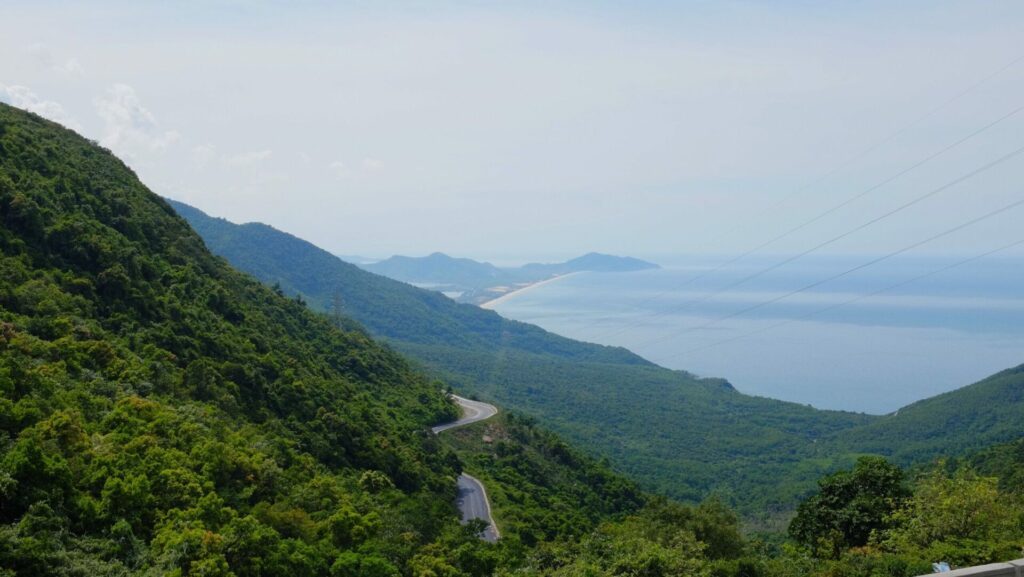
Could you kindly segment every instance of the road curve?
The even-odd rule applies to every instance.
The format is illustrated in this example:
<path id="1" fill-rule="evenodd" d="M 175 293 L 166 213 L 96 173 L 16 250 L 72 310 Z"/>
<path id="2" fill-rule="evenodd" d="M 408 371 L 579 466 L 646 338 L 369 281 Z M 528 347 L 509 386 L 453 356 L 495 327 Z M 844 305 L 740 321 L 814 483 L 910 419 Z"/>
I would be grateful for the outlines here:
<path id="1" fill-rule="evenodd" d="M 463 523 L 476 519 L 481 519 L 487 522 L 487 527 L 481 534 L 482 539 L 489 542 L 495 542 L 500 538 L 500 534 L 493 520 L 489 500 L 483 484 L 475 478 L 464 473 L 457 478 L 458 493 L 456 503 L 461 513 Z M 495 406 L 483 402 L 475 401 L 452 395 L 463 411 L 463 416 L 456 421 L 433 427 L 432 431 L 436 434 L 449 429 L 466 425 L 487 419 L 497 414 L 498 410 Z"/>
<path id="2" fill-rule="evenodd" d="M 495 406 L 482 402 L 470 400 L 453 394 L 452 397 L 463 410 L 463 416 L 455 421 L 433 427 L 432 431 L 436 434 L 449 429 L 467 425 L 476 422 L 487 419 L 497 414 L 498 410 Z"/>

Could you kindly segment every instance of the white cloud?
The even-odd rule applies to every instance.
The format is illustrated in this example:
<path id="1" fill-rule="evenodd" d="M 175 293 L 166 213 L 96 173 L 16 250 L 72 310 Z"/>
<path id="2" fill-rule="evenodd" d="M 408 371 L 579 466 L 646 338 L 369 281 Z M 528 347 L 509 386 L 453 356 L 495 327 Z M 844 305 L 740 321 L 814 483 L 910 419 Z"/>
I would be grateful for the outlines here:
<path id="1" fill-rule="evenodd" d="M 16 107 L 32 112 L 77 131 L 81 130 L 80 124 L 66 112 L 62 105 L 54 101 L 45 100 L 36 95 L 32 90 L 25 86 L 0 84 L 0 100 Z"/>
<path id="2" fill-rule="evenodd" d="M 214 145 L 207 143 L 192 147 L 192 155 L 194 160 L 199 166 L 204 167 L 206 166 L 216 158 L 216 149 Z"/>
<path id="3" fill-rule="evenodd" d="M 35 43 L 26 47 L 25 50 L 29 58 L 42 68 L 67 74 L 83 76 L 85 72 L 78 59 L 73 57 L 62 60 L 57 58 L 53 53 L 48 46 L 40 43 Z"/>
<path id="4" fill-rule="evenodd" d="M 242 167 L 256 165 L 269 159 L 272 155 L 272 150 L 262 150 L 258 151 L 237 154 L 223 157 L 222 160 L 226 165 Z"/>
<path id="5" fill-rule="evenodd" d="M 351 176 L 352 172 L 346 163 L 340 160 L 335 160 L 328 165 L 329 170 L 333 172 L 338 179 L 345 179 Z"/>
<path id="6" fill-rule="evenodd" d="M 384 163 L 379 160 L 371 158 L 364 158 L 361 163 L 363 170 L 367 172 L 375 172 L 380 170 L 384 167 Z"/>
<path id="7" fill-rule="evenodd" d="M 342 160 L 335 160 L 328 165 L 328 169 L 339 179 L 347 179 L 360 174 L 368 174 L 378 172 L 384 168 L 384 163 L 377 159 L 367 157 L 362 159 L 356 166 L 357 168 Z"/>
<path id="8" fill-rule="evenodd" d="M 141 104 L 133 87 L 123 84 L 115 84 L 109 88 L 105 97 L 95 99 L 94 104 L 97 112 L 104 122 L 105 126 L 101 143 L 118 153 L 131 158 L 142 152 L 158 151 L 177 141 L 180 136 L 176 131 L 167 131 L 161 130 L 155 116 Z"/>

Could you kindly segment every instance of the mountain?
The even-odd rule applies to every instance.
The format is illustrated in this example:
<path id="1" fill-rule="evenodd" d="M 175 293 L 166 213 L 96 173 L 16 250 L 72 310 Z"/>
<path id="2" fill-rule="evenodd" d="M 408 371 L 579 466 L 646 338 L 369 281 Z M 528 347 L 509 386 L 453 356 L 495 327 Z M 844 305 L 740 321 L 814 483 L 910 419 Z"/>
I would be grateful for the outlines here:
<path id="1" fill-rule="evenodd" d="M 534 326 L 505 319 L 495 313 L 359 269 L 302 240 L 262 224 L 236 225 L 174 201 L 170 202 L 204 238 L 212 251 L 268 284 L 280 286 L 287 294 L 299 294 L 315 307 L 330 311 L 334 294 L 339 295 L 343 311 L 365 325 L 370 332 L 420 363 L 426 370 L 466 391 L 532 415 L 573 441 L 611 459 L 612 463 L 638 480 L 646 488 L 687 500 L 699 500 L 713 489 L 728 493 L 748 512 L 788 508 L 831 467 L 852 462 L 852 456 L 822 453 L 816 440 L 874 420 L 872 416 L 818 410 L 802 405 L 742 395 L 721 379 L 699 379 L 688 373 L 661 368 L 625 350 L 575 341 L 554 335 Z"/>
<path id="2" fill-rule="evenodd" d="M 659 265 L 631 257 L 624 257 L 595 253 L 589 253 L 562 263 L 547 264 L 531 263 L 520 268 L 521 273 L 526 274 L 548 275 L 565 274 L 573 272 L 631 272 L 644 270 L 659 269 Z"/>
<path id="3" fill-rule="evenodd" d="M 337 301 L 341 313 L 360 322 L 375 335 L 396 341 L 426 345 L 444 344 L 475 350 L 495 350 L 505 347 L 541 354 L 552 354 L 561 358 L 631 364 L 650 364 L 638 356 L 622 348 L 584 344 L 548 332 L 533 325 L 505 319 L 494 312 L 466 304 L 458 304 L 443 295 L 369 273 L 303 240 L 260 223 L 237 225 L 226 220 L 212 217 L 183 203 L 167 200 L 169 204 L 196 230 L 210 248 L 240 270 L 246 271 L 267 284 L 279 286 L 286 294 L 300 295 L 315 308 L 332 312 Z"/>
<path id="4" fill-rule="evenodd" d="M 942 454 L 954 454 L 1024 434 L 1024 404 L 1013 395 L 1016 376 L 1000 377 L 907 407 L 895 414 L 883 417 L 813 409 L 807 406 L 740 394 L 721 379 L 699 379 L 687 373 L 658 367 L 625 350 L 572 341 L 441 296 L 362 271 L 293 236 L 262 225 L 235 225 L 174 203 L 206 239 L 211 249 L 242 269 L 328 310 L 332 293 L 338 290 L 349 314 L 366 324 L 369 330 L 420 363 L 427 370 L 464 390 L 531 414 L 580 445 L 606 457 L 650 490 L 688 500 L 698 500 L 713 490 L 726 497 L 750 516 L 772 517 L 791 508 L 824 473 L 852 464 L 860 453 L 888 454 L 905 464 L 927 460 Z M 419 330 L 411 330 L 407 322 L 388 322 L 388 318 L 408 319 Z"/>
<path id="5" fill-rule="evenodd" d="M 652 564 L 709 574 L 712 559 L 734 564 L 744 547 L 735 515 L 716 505 L 688 507 L 655 499 L 652 507 L 634 484 L 527 419 L 512 413 L 437 437 L 428 426 L 454 418 L 455 408 L 439 383 L 424 376 L 350 319 L 323 315 L 234 269 L 208 251 L 196 233 L 110 152 L 38 116 L 0 104 L 0 576 L 219 576 L 483 577 L 496 574 L 564 575 L 564 565 L 590 566 L 599 547 L 600 563 L 634 575 Z M 496 545 L 478 539 L 479 524 L 460 525 L 455 507 L 455 474 L 464 468 L 486 480 L 504 536 Z"/>
<path id="6" fill-rule="evenodd" d="M 435 547 L 442 559 L 448 554 L 438 535 L 459 529 L 454 503 L 458 459 L 425 431 L 431 424 L 454 417 L 456 410 L 437 384 L 358 330 L 337 330 L 328 320 L 232 268 L 208 252 L 197 233 L 114 156 L 73 133 L 33 115 L 0 104 L 0 538 L 0 565 L 5 575 L 210 574 L 326 574 L 344 552 L 360 547 L 350 562 L 380 565 L 389 573 L 409 562 L 424 547 Z M 472 534 L 455 540 L 476 547 Z"/>
<path id="7" fill-rule="evenodd" d="M 418 284 L 456 285 L 475 286 L 491 283 L 501 283 L 507 276 L 505 272 L 491 264 L 466 258 L 454 258 L 439 252 L 423 257 L 410 257 L 397 255 L 376 263 L 362 265 L 366 270 L 401 281 Z"/>
<path id="8" fill-rule="evenodd" d="M 441 292 L 461 302 L 482 304 L 522 287 L 557 276 L 579 272 L 631 272 L 659 268 L 658 265 L 630 257 L 621 257 L 595 253 L 591 253 L 560 263 L 533 263 L 514 268 L 500 268 L 488 263 L 465 258 L 455 258 L 436 252 L 426 257 L 394 256 L 381 262 L 359 265 L 364 269 L 390 278 Z"/>
<path id="9" fill-rule="evenodd" d="M 1015 368 L 1005 370 L 968 386 L 913 403 L 862 427 L 837 435 L 836 446 L 884 455 L 902 464 L 970 453 L 992 445 L 1015 440 L 1024 436 L 1024 364 Z"/>

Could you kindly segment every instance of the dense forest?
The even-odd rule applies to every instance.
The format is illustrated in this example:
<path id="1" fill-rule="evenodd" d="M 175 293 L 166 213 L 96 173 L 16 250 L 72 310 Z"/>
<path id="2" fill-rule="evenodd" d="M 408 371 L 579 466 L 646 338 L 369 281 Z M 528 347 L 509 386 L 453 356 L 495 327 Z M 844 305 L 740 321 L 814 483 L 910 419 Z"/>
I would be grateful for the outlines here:
<path id="1" fill-rule="evenodd" d="M 1024 434 L 1024 371 L 1011 369 L 971 386 L 905 407 L 891 415 L 879 416 L 816 410 L 811 407 L 740 394 L 720 379 L 697 379 L 693 375 L 656 366 L 624 350 L 563 339 L 533 326 L 503 319 L 491 311 L 453 302 L 439 294 L 368 273 L 300 239 L 262 224 L 236 225 L 183 204 L 171 203 L 195 227 L 212 249 L 234 265 L 324 311 L 332 311 L 336 298 L 344 311 L 430 372 L 463 390 L 537 417 L 547 426 L 610 461 L 649 491 L 696 503 L 711 491 L 738 509 L 755 526 L 779 529 L 800 500 L 813 490 L 817 478 L 839 468 L 851 466 L 862 453 L 884 454 L 902 465 L 926 462 L 940 455 L 958 456 Z"/>
<path id="2" fill-rule="evenodd" d="M 452 482 L 459 460 L 425 432 L 427 426 L 457 414 L 437 383 L 421 376 L 396 354 L 374 343 L 364 332 L 337 330 L 324 318 L 232 269 L 206 251 L 200 238 L 108 152 L 40 118 L 0 106 L 0 436 L 0 567 L 24 575 L 154 573 L 259 575 L 270 574 L 320 575 L 362 564 L 385 569 L 454 558 L 452 550 L 477 541 L 455 523 Z"/>
<path id="3" fill-rule="evenodd" d="M 824 478 L 798 509 L 787 540 L 744 537 L 738 516 L 717 497 L 690 506 L 642 493 L 633 482 L 517 413 L 434 437 L 428 427 L 457 416 L 444 384 L 425 376 L 391 349 L 376 343 L 355 321 L 313 312 L 302 302 L 236 271 L 207 251 L 200 237 L 108 151 L 36 115 L 0 106 L 0 576 L 71 575 L 454 577 L 493 575 L 701 575 L 711 577 L 829 575 L 909 577 L 940 559 L 959 565 L 1006 558 L 1024 546 L 1020 442 L 907 473 L 881 457 L 869 457 Z M 504 537 L 497 545 L 479 540 L 480 524 L 460 525 L 454 505 L 456 474 L 464 469 L 486 481 Z M 724 382 L 692 381 L 709 395 L 736 395 Z"/>

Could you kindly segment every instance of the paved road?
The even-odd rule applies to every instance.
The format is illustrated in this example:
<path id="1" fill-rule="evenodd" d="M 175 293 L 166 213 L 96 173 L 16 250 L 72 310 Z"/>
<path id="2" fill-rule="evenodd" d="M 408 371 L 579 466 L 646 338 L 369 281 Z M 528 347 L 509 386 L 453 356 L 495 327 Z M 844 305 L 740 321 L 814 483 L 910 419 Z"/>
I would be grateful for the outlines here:
<path id="1" fill-rule="evenodd" d="M 456 503 L 462 513 L 462 520 L 464 524 L 473 519 L 482 519 L 488 522 L 488 526 L 481 534 L 481 538 L 489 542 L 496 542 L 500 536 L 491 516 L 489 501 L 484 486 L 476 478 L 464 473 L 457 478 L 458 494 Z"/>
<path id="2" fill-rule="evenodd" d="M 495 542 L 500 538 L 500 534 L 494 523 L 491 513 L 490 504 L 483 484 L 470 475 L 463 473 L 457 478 L 458 494 L 456 503 L 461 513 L 463 523 L 476 519 L 482 519 L 489 524 L 480 537 L 489 542 Z M 453 397 L 463 410 L 463 417 L 453 422 L 433 427 L 432 431 L 436 434 L 449 429 L 488 419 L 498 413 L 497 408 L 492 405 L 478 401 L 474 401 L 453 395 Z"/>
<path id="3" fill-rule="evenodd" d="M 432 431 L 436 434 L 449 429 L 467 425 L 476 422 L 487 419 L 495 415 L 498 411 L 496 407 L 486 403 L 475 401 L 452 395 L 463 411 L 463 416 L 455 421 L 433 427 Z"/>

